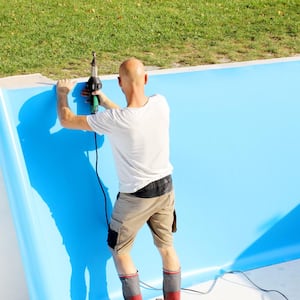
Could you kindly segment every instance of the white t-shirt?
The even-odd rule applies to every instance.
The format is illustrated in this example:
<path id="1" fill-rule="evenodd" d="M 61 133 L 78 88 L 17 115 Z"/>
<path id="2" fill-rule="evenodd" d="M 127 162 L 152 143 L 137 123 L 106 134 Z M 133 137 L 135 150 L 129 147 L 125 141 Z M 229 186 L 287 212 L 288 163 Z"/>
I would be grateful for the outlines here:
<path id="1" fill-rule="evenodd" d="M 148 102 L 142 107 L 136 108 L 110 109 L 87 116 L 87 121 L 91 128 L 99 134 L 106 134 L 110 141 L 115 161 L 119 182 L 119 186 L 120 192 L 129 193 L 133 193 L 151 182 L 162 178 L 171 174 L 173 168 L 169 160 L 169 107 L 165 98 L 160 95 L 155 95 L 150 97 Z"/>

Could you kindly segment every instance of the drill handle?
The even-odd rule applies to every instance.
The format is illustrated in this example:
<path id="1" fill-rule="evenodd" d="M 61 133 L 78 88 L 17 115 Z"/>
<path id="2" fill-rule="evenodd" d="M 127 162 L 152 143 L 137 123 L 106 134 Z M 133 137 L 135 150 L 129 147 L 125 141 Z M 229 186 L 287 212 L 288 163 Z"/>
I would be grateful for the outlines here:
<path id="1" fill-rule="evenodd" d="M 90 103 L 91 113 L 93 114 L 97 112 L 98 110 L 99 103 L 98 96 L 94 95 L 92 95 L 92 92 L 99 90 L 102 88 L 102 84 L 101 80 L 97 77 L 98 78 L 92 77 L 90 77 L 86 85 L 86 90 L 87 90 L 89 94 L 89 98 L 88 102 Z"/>
<path id="2" fill-rule="evenodd" d="M 90 106 L 91 104 L 91 114 L 95 114 L 98 110 L 98 107 L 100 103 L 99 102 L 98 97 L 95 95 L 91 95 Z"/>

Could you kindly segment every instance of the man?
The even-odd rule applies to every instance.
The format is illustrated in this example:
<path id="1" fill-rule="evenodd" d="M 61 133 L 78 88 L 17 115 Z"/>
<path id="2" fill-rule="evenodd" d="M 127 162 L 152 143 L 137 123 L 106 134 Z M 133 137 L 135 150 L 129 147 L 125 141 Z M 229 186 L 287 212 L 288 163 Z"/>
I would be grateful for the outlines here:
<path id="1" fill-rule="evenodd" d="M 57 107 L 59 119 L 62 125 L 67 128 L 94 131 L 100 134 L 106 134 L 111 144 L 119 180 L 119 193 L 115 204 L 110 223 L 107 241 L 112 253 L 117 271 L 121 280 L 124 299 L 129 300 L 137 300 L 142 299 L 137 270 L 131 258 L 130 251 L 137 233 L 142 226 L 147 223 L 152 233 L 154 242 L 162 258 L 163 268 L 163 287 L 164 299 L 171 300 L 180 300 L 180 285 L 181 277 L 179 260 L 173 246 L 172 227 L 175 221 L 174 200 L 174 195 L 171 176 L 172 166 L 169 161 L 169 108 L 164 96 L 156 95 L 149 97 L 145 96 L 144 87 L 148 80 L 143 64 L 139 59 L 132 58 L 123 62 L 120 66 L 118 79 L 120 87 L 126 98 L 127 107 L 121 108 L 113 102 L 101 91 L 94 92 L 98 97 L 99 102 L 106 110 L 87 116 L 76 115 L 69 109 L 67 96 L 75 84 L 68 80 L 59 80 L 57 84 Z"/>

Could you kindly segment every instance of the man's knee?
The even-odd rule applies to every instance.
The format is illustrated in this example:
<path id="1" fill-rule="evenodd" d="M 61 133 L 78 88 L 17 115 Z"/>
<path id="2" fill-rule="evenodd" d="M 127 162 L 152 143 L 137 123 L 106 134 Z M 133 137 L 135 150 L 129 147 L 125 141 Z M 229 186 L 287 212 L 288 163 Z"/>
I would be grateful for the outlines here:
<path id="1" fill-rule="evenodd" d="M 176 252 L 173 246 L 168 247 L 158 248 L 163 262 L 163 267 L 166 269 L 176 271 L 180 269 L 180 263 Z"/>
<path id="2" fill-rule="evenodd" d="M 175 250 L 173 246 L 168 246 L 166 247 L 158 247 L 158 249 L 162 257 L 166 257 L 176 255 L 176 254 Z"/>

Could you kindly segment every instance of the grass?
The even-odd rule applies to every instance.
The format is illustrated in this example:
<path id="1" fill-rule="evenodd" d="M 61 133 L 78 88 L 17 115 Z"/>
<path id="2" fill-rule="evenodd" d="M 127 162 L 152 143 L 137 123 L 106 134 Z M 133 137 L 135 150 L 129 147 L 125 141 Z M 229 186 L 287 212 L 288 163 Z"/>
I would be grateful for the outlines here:
<path id="1" fill-rule="evenodd" d="M 300 0 L 294 0 L 189 0 L 96 0 L 92 1 L 72 0 L 0 0 L 0 36 L 1 40 L 0 61 L 0 77 L 21 74 L 39 73 L 54 79 L 65 77 L 89 77 L 91 54 L 93 50 L 97 53 L 100 74 L 116 73 L 120 62 L 129 57 L 134 56 L 143 60 L 147 66 L 154 66 L 164 68 L 249 60 L 300 55 Z"/>

